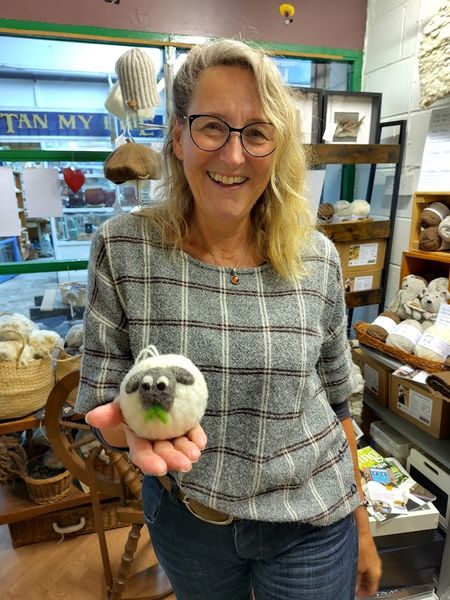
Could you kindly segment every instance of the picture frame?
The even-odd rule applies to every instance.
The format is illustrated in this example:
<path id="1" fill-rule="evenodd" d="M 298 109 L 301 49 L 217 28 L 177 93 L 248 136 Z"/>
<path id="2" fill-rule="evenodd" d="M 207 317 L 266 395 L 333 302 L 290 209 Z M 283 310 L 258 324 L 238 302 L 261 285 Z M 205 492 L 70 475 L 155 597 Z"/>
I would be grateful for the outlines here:
<path id="1" fill-rule="evenodd" d="M 314 144 L 320 142 L 322 129 L 323 90 L 317 88 L 297 87 L 291 87 L 290 89 L 293 94 L 296 107 L 299 112 L 302 132 L 302 143 L 307 144 Z"/>
<path id="2" fill-rule="evenodd" d="M 321 141 L 326 143 L 343 144 L 375 144 L 380 142 L 381 93 L 369 92 L 356 92 L 323 90 L 323 126 L 321 134 Z"/>

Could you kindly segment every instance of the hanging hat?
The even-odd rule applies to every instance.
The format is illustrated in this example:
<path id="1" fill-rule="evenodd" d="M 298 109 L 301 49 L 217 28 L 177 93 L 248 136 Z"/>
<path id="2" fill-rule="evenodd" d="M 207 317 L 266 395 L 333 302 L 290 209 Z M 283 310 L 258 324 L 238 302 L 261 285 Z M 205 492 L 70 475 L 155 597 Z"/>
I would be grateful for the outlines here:
<path id="1" fill-rule="evenodd" d="M 160 179 L 161 175 L 161 164 L 160 155 L 154 150 L 147 146 L 129 141 L 129 142 L 120 146 L 107 157 L 104 164 L 104 174 L 106 178 L 116 184 L 122 184 L 128 181 L 135 180 Z"/>
<path id="2" fill-rule="evenodd" d="M 120 89 L 122 97 L 122 101 L 127 117 L 132 124 L 136 125 L 139 120 L 146 118 L 153 118 L 155 106 L 160 105 L 160 98 L 156 86 L 156 76 L 154 64 L 146 53 L 141 48 L 134 48 L 124 53 L 117 61 L 115 67 L 119 80 Z"/>
<path id="3" fill-rule="evenodd" d="M 126 113 L 120 88 L 119 81 L 117 81 L 113 85 L 107 98 L 104 105 L 107 111 L 117 118 L 121 121 L 126 121 Z"/>

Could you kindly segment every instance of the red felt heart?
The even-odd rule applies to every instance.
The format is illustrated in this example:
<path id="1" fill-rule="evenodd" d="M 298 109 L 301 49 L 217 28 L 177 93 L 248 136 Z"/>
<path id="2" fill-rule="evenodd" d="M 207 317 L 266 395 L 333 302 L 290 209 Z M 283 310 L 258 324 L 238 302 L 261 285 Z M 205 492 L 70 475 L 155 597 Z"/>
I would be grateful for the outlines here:
<path id="1" fill-rule="evenodd" d="M 63 169 L 63 173 L 64 179 L 68 186 L 74 193 L 78 192 L 85 182 L 85 176 L 83 172 L 79 169 L 75 169 L 68 167 Z"/>

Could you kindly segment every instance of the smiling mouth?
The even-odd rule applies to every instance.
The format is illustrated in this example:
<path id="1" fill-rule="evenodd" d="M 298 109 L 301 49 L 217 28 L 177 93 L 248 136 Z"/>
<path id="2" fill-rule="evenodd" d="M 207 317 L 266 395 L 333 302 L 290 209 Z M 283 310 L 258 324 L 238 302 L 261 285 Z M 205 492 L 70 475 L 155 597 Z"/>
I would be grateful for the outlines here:
<path id="1" fill-rule="evenodd" d="M 210 179 L 217 183 L 225 185 L 232 185 L 241 184 L 248 180 L 248 177 L 242 176 L 227 176 L 214 172 L 208 172 L 207 173 Z"/>

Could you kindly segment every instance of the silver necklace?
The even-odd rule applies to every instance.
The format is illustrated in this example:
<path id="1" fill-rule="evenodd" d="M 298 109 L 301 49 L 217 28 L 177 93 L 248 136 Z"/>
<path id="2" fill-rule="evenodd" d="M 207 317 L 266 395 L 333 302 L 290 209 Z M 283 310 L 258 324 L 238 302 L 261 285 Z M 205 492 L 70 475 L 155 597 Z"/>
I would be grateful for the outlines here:
<path id="1" fill-rule="evenodd" d="M 238 285 L 240 281 L 240 277 L 237 275 L 236 271 L 247 248 L 251 237 L 248 237 L 246 242 L 242 249 L 237 262 L 235 266 L 231 268 L 230 277 L 230 282 L 234 285 Z M 209 249 L 208 251 L 218 264 L 220 261 L 214 253 Z"/>

